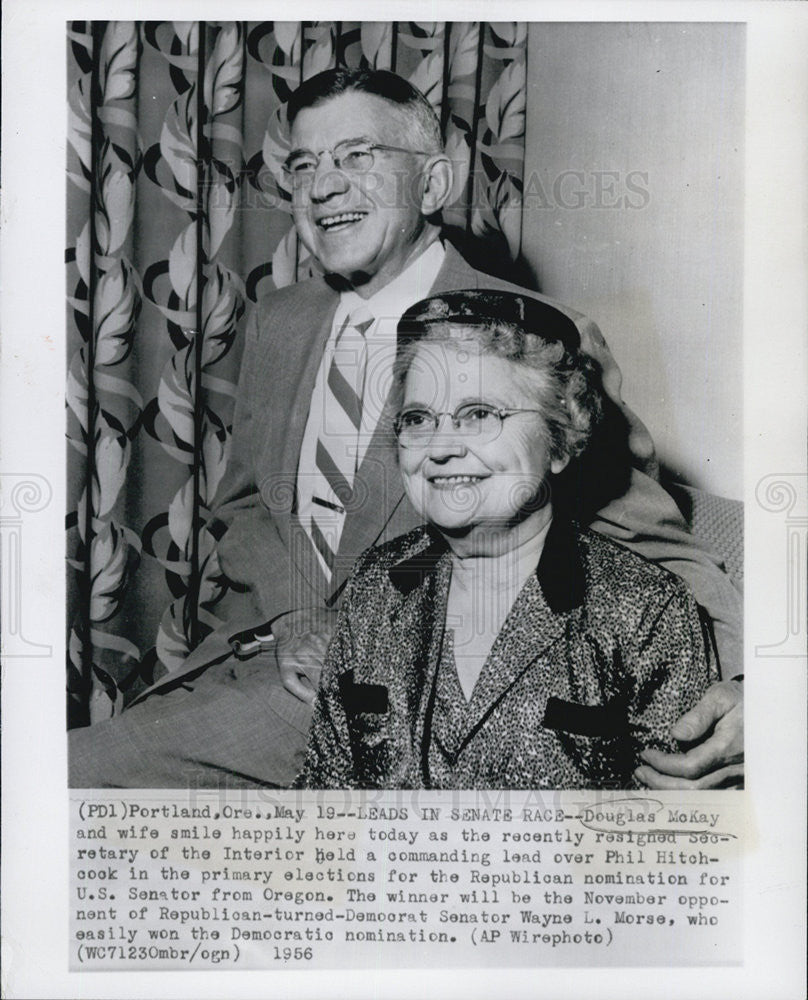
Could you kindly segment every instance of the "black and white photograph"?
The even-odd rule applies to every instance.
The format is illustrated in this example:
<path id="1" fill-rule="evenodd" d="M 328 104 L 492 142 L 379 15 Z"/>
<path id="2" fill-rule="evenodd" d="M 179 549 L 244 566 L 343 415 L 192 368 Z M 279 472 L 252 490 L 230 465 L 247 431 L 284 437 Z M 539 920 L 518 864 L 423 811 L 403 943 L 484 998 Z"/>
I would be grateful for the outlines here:
<path id="1" fill-rule="evenodd" d="M 735 339 L 741 315 L 744 53 L 743 24 L 530 24 L 523 22 L 283 22 L 86 22 L 69 24 L 69 216 L 68 476 L 70 774 L 75 787 L 548 788 L 723 788 L 742 780 L 742 603 L 741 362 Z M 549 227 L 566 234 L 551 252 L 544 248 Z M 607 333 L 598 327 L 597 304 L 607 300 Z"/>
<path id="2" fill-rule="evenodd" d="M 634 5 L 441 8 L 445 20 L 394 20 L 395 6 L 301 21 L 261 4 L 178 6 L 182 18 L 160 21 L 157 6 L 79 4 L 42 20 L 13 2 L 3 17 L 5 272 L 3 521 L 4 817 L 4 921 L 22 930 L 8 947 L 7 995 L 112 996 L 256 995 L 376 996 L 412 994 L 487 996 L 500 974 L 515 996 L 660 996 L 667 981 L 683 996 L 754 997 L 764 954 L 782 953 L 770 996 L 795 998 L 804 881 L 804 789 L 787 776 L 804 771 L 806 572 L 804 193 L 805 69 L 784 39 L 808 38 L 808 20 L 791 4 Z M 13 114 L 16 71 L 38 36 L 62 59 L 30 94 L 49 119 Z M 45 851 L 57 905 L 47 915 L 14 883 Z M 31 966 L 33 913 L 55 964 Z"/>

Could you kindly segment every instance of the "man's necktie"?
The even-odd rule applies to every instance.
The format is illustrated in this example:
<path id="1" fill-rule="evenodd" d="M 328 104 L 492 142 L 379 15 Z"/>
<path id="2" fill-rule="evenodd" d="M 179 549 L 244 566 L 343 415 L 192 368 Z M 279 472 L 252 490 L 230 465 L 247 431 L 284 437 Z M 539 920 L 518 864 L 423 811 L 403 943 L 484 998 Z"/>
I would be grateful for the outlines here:
<path id="1" fill-rule="evenodd" d="M 323 421 L 317 439 L 311 517 L 305 526 L 314 546 L 327 579 L 333 575 L 335 559 L 358 464 L 359 437 L 367 356 L 366 333 L 374 320 L 365 306 L 358 306 L 349 315 L 338 333 L 324 389 Z"/>

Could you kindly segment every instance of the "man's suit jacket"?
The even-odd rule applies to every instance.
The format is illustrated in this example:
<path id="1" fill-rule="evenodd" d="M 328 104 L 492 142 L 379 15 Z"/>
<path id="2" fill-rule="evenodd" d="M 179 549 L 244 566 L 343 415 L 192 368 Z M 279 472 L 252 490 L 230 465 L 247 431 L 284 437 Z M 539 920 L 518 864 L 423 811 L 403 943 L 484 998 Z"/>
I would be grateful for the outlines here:
<path id="1" fill-rule="evenodd" d="M 229 637 L 270 621 L 277 639 L 317 629 L 331 633 L 343 587 L 356 559 L 365 549 L 396 537 L 421 523 L 404 496 L 391 427 L 392 415 L 386 408 L 356 476 L 353 501 L 347 512 L 332 580 L 327 583 L 309 540 L 293 513 L 298 460 L 318 369 L 340 296 L 321 276 L 272 292 L 257 306 L 249 322 L 238 391 L 228 468 L 219 490 L 211 524 L 228 577 L 236 586 L 216 612 L 225 624 L 190 654 L 183 669 L 157 682 L 143 697 L 229 654 Z M 654 480 L 635 469 L 627 492 L 599 513 L 592 526 L 682 576 L 716 623 L 738 628 L 741 600 L 713 556 L 691 536 L 674 502 Z M 631 431 L 632 450 L 641 460 L 653 456 L 653 444 L 646 430 L 620 400 L 620 372 L 597 326 L 583 315 L 538 293 L 528 292 L 568 314 L 580 331 L 582 347 L 602 365 L 606 391 L 624 411 Z M 448 243 L 445 260 L 430 294 L 463 289 L 488 288 L 526 293 L 524 289 L 473 269 Z"/>
<path id="2" fill-rule="evenodd" d="M 312 788 L 505 788 L 565 789 L 630 787 L 642 748 L 676 751 L 669 733 L 672 723 L 698 700 L 715 675 L 697 607 L 681 581 L 593 531 L 579 531 L 560 514 L 552 522 L 536 572 L 526 581 L 497 637 L 469 701 L 465 701 L 442 651 L 452 557 L 439 534 L 423 527 L 366 554 L 349 583 L 319 688 L 304 767 L 296 785 Z"/>

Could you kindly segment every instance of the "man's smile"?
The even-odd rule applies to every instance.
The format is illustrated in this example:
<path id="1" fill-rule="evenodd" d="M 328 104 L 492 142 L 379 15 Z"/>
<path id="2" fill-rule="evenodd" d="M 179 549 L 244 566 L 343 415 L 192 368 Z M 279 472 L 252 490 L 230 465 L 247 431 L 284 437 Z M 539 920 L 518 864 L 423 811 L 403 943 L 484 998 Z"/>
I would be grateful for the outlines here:
<path id="1" fill-rule="evenodd" d="M 357 211 L 349 211 L 322 217 L 316 220 L 316 224 L 320 230 L 328 233 L 343 230 L 354 224 L 363 220 L 368 213 Z"/>

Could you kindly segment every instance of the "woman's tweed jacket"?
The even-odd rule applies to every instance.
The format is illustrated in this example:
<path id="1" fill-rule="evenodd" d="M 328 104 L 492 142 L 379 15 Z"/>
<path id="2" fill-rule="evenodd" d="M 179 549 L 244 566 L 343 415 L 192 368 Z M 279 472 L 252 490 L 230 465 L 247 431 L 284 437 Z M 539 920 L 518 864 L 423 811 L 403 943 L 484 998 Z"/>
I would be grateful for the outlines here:
<path id="1" fill-rule="evenodd" d="M 694 600 L 679 579 L 595 532 L 583 530 L 555 517 L 536 571 L 523 586 L 494 644 L 468 704 L 462 707 L 460 727 L 441 726 L 440 754 L 435 752 L 433 727 L 451 564 L 446 544 L 438 534 L 421 527 L 361 556 L 349 583 L 322 676 L 304 768 L 295 784 L 312 788 L 512 788 L 563 789 L 631 787 L 641 748 L 679 749 L 668 733 L 674 721 L 697 701 L 716 674 L 711 641 Z"/>

